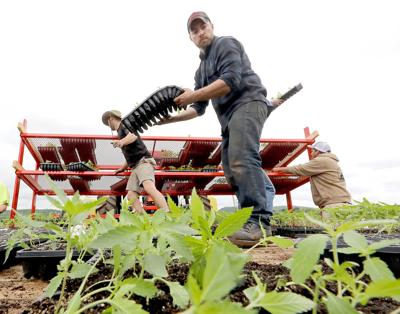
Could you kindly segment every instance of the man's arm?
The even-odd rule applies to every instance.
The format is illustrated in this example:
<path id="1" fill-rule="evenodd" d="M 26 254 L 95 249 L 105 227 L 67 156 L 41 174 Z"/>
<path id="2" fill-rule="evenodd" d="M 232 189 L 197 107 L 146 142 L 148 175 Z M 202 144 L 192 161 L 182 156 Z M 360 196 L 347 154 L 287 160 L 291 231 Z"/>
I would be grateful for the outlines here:
<path id="1" fill-rule="evenodd" d="M 172 123 L 189 120 L 197 117 L 198 115 L 197 111 L 193 108 L 189 107 L 191 108 L 189 108 L 174 116 L 170 116 L 161 120 L 156 124 L 158 125 L 162 125 Z"/>
<path id="2" fill-rule="evenodd" d="M 137 136 L 132 133 L 129 132 L 125 137 L 119 140 L 112 141 L 113 146 L 114 148 L 117 147 L 122 148 L 122 147 L 130 144 L 136 141 L 137 137 Z"/>
<path id="3" fill-rule="evenodd" d="M 286 167 L 278 167 L 274 168 L 270 171 L 277 172 L 290 173 L 288 174 L 293 173 L 290 170 L 290 168 Z"/>
<path id="4" fill-rule="evenodd" d="M 211 99 L 218 98 L 224 96 L 232 90 L 222 79 L 218 79 L 211 84 L 199 89 L 194 91 L 190 89 L 185 89 L 184 93 L 174 99 L 175 103 L 180 106 L 188 105 L 196 102 L 203 101 L 207 101 Z"/>
<path id="5" fill-rule="evenodd" d="M 124 172 L 128 167 L 128 165 L 126 161 L 125 161 L 123 165 L 118 169 L 115 171 L 115 174 L 117 174 L 121 172 Z"/>

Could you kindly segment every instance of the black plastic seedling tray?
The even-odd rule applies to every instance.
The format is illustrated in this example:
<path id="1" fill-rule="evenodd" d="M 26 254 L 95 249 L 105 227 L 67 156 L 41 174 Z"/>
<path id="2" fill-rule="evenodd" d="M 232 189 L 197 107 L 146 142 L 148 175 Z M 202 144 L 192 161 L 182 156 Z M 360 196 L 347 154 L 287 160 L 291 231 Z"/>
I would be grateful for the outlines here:
<path id="1" fill-rule="evenodd" d="M 172 86 L 167 86 L 158 90 L 153 93 L 137 106 L 127 115 L 122 120 L 122 124 L 131 132 L 136 133 L 138 132 L 143 133 L 143 131 L 148 129 L 148 127 L 154 125 L 157 121 L 167 117 L 175 110 L 178 110 L 178 106 L 174 103 L 174 99 L 185 91 L 182 88 L 171 85 Z"/>
<path id="2" fill-rule="evenodd" d="M 70 171 L 94 171 L 96 170 L 92 167 L 83 162 L 72 162 L 67 165 L 67 170 Z"/>
<path id="3" fill-rule="evenodd" d="M 288 100 L 291 97 L 301 90 L 303 87 L 301 83 L 299 83 L 299 84 L 295 86 L 285 93 L 278 98 L 282 99 L 284 101 Z"/>
<path id="4" fill-rule="evenodd" d="M 386 263 L 391 271 L 392 271 L 396 278 L 400 278 L 400 245 L 392 245 L 379 249 L 378 249 L 374 256 L 378 257 Z M 400 239 L 400 233 L 396 233 L 394 234 L 364 234 L 364 235 L 369 243 L 378 242 L 383 240 L 394 239 Z M 339 253 L 339 258 L 341 262 L 346 261 L 353 261 L 358 263 L 362 263 L 363 259 L 356 254 L 345 254 Z M 324 255 L 326 257 L 331 257 L 332 253 L 331 254 L 332 247 L 331 243 L 328 243 Z M 343 238 L 339 238 L 337 246 L 340 248 L 344 248 L 349 246 L 344 242 Z"/>
<path id="5" fill-rule="evenodd" d="M 300 237 L 304 237 L 311 234 L 317 234 L 324 233 L 324 230 L 320 228 L 303 226 L 290 227 L 286 226 L 277 226 L 276 229 L 276 234 L 281 236 L 297 238 Z"/>
<path id="6" fill-rule="evenodd" d="M 44 171 L 63 171 L 64 169 L 62 164 L 60 163 L 54 163 L 51 162 L 47 163 L 40 163 L 40 169 L 42 169 Z"/>
<path id="7" fill-rule="evenodd" d="M 57 273 L 57 266 L 61 260 L 65 258 L 66 254 L 66 250 L 47 250 L 23 249 L 16 252 L 16 258 L 22 262 L 24 277 L 28 279 L 32 277 L 45 280 L 48 280 L 54 277 Z M 79 251 L 73 251 L 73 259 L 77 259 L 79 255 Z M 87 260 L 93 255 L 88 253 L 84 256 L 84 260 Z"/>

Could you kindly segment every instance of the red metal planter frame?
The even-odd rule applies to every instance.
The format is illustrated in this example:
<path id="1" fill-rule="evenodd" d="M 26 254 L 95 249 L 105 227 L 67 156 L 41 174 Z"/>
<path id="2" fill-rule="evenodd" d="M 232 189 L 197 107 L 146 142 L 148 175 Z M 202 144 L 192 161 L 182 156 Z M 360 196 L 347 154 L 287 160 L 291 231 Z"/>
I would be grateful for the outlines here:
<path id="1" fill-rule="evenodd" d="M 59 181 L 60 186 L 67 195 L 73 195 L 76 189 L 80 189 L 80 195 L 125 195 L 126 178 L 130 175 L 130 171 L 122 173 L 116 177 L 114 172 L 123 163 L 109 162 L 119 154 L 123 156 L 121 152 L 115 152 L 109 142 L 117 137 L 101 135 L 67 134 L 52 134 L 30 133 L 26 132 L 27 123 L 26 120 L 18 126 L 21 139 L 18 158 L 14 163 L 16 177 L 15 179 L 12 208 L 17 210 L 21 179 L 33 192 L 31 214 L 35 213 L 37 196 L 55 194 L 45 183 L 41 183 L 45 172 L 40 169 L 40 164 L 45 161 L 42 155 L 45 150 L 48 159 L 54 149 L 58 161 L 68 152 L 69 159 L 81 156 L 92 156 L 97 159 L 97 171 L 51 171 L 47 172 L 54 180 Z M 200 195 L 228 195 L 233 193 L 226 183 L 213 183 L 216 178 L 224 176 L 223 170 L 219 168 L 209 172 L 203 172 L 199 170 L 212 164 L 213 168 L 219 165 L 221 159 L 219 146 L 222 138 L 142 136 L 142 138 L 157 161 L 157 166 L 155 172 L 157 186 L 164 194 L 175 195 L 187 195 L 191 193 L 191 189 L 195 187 Z M 308 146 L 314 142 L 319 133 L 315 131 L 311 135 L 308 126 L 304 130 L 305 139 L 260 139 L 263 147 L 260 152 L 264 169 L 275 185 L 276 193 L 286 195 L 288 209 L 292 209 L 291 191 L 309 181 L 308 177 L 302 177 L 279 173 L 270 172 L 273 167 L 286 166 L 307 150 L 310 157 Z M 25 146 L 28 150 L 36 163 L 34 170 L 23 169 Z M 174 167 L 185 166 L 189 163 L 196 166 L 196 170 L 191 169 L 183 171 L 173 170 L 167 170 L 172 164 Z M 158 148 L 172 146 L 171 150 L 163 150 Z M 166 152 L 174 154 L 174 156 L 163 156 Z M 10 218 L 14 218 L 15 212 L 11 211 Z M 43 147 L 55 147 L 47 150 Z M 50 144 L 45 145 L 47 140 Z M 105 157 L 112 155 L 109 159 Z"/>

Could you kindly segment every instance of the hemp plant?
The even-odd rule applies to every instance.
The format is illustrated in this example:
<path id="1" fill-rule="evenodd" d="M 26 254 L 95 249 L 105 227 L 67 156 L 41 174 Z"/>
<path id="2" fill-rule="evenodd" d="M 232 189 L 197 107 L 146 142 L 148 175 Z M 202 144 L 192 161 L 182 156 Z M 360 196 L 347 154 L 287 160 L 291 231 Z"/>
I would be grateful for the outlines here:
<path id="1" fill-rule="evenodd" d="M 385 240 L 369 244 L 364 236 L 355 230 L 367 226 L 394 224 L 396 220 L 368 220 L 356 222 L 352 221 L 346 222 L 338 226 L 328 224 L 314 219 L 306 214 L 307 219 L 323 228 L 326 234 L 314 234 L 300 242 L 292 258 L 287 261 L 284 265 L 290 268 L 290 273 L 293 281 L 286 285 L 298 284 L 308 290 L 313 297 L 314 304 L 313 313 L 317 313 L 317 304 L 324 304 L 329 313 L 357 313 L 356 305 L 365 305 L 371 298 L 390 297 L 400 300 L 400 280 L 395 278 L 385 262 L 372 255 L 379 249 L 394 244 L 400 244 L 400 239 Z M 323 274 L 321 265 L 319 264 L 320 256 L 324 251 L 329 241 L 332 248 L 332 258 L 324 258 L 325 263 L 331 270 L 332 274 Z M 339 259 L 339 253 L 350 254 L 357 254 L 364 259 L 361 265 L 352 261 L 345 261 L 341 263 Z M 341 236 L 349 247 L 338 249 L 338 241 Z M 328 282 L 335 284 L 337 292 L 335 293 L 328 291 L 327 286 Z M 305 284 L 306 279 L 310 279 L 314 285 L 314 290 Z M 371 280 L 368 284 L 362 279 L 367 274 Z M 356 271 L 357 267 L 361 271 Z"/>

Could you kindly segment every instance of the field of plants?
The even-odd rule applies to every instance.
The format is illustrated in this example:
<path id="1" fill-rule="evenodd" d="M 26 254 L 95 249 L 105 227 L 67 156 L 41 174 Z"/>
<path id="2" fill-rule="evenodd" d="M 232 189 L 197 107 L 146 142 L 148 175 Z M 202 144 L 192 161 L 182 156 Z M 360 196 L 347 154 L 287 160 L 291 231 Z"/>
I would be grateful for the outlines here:
<path id="1" fill-rule="evenodd" d="M 70 199 L 48 179 L 57 197 L 48 197 L 49 202 L 64 213 L 60 218 L 50 214 L 33 220 L 28 216 L 18 214 L 14 222 L 3 220 L 3 234 L 4 260 L 8 261 L 15 256 L 21 260 L 25 277 L 39 278 L 49 281 L 44 294 L 24 309 L 23 313 L 182 313 L 190 314 L 240 313 L 400 313 L 400 287 L 399 270 L 400 260 L 399 215 L 400 205 L 372 204 L 366 200 L 346 208 L 329 210 L 322 218 L 316 209 L 276 213 L 272 221 L 274 236 L 265 237 L 253 248 L 241 249 L 229 242 L 228 237 L 242 227 L 251 214 L 252 208 L 244 208 L 231 213 L 206 209 L 194 190 L 189 208 L 180 208 L 169 199 L 170 212 L 157 211 L 152 215 L 137 215 L 128 210 L 130 204 L 124 199 L 119 219 L 108 213 L 104 218 L 88 216 L 104 199 L 84 203 L 78 193 Z M 262 247 L 267 251 L 272 246 L 292 249 L 292 256 L 282 264 L 257 263 L 251 260 L 252 253 Z"/>

